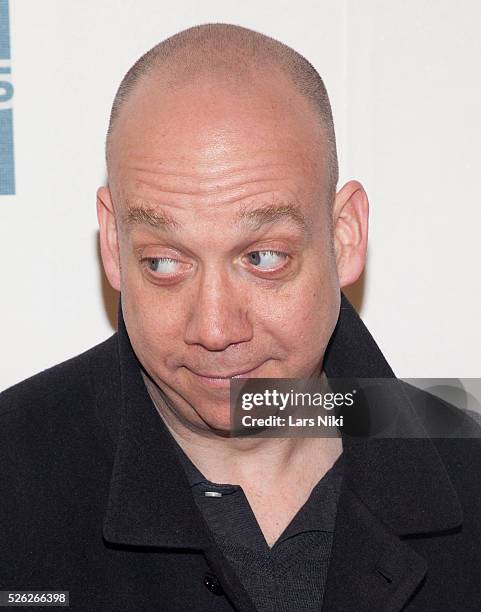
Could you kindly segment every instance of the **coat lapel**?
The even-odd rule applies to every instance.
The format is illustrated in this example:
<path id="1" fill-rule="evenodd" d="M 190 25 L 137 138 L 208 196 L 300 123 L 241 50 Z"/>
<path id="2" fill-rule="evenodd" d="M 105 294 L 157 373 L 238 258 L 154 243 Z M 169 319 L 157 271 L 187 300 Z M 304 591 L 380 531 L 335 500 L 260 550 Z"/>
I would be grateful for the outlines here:
<path id="1" fill-rule="evenodd" d="M 399 612 L 422 583 L 428 570 L 428 562 L 409 545 L 409 537 L 441 533 L 457 527 L 462 523 L 462 510 L 456 493 L 433 443 L 429 440 L 401 383 L 394 378 L 394 374 L 368 331 L 347 300 L 343 296 L 339 321 L 327 351 L 324 366 L 329 378 L 386 378 L 386 394 L 379 407 L 398 415 L 395 431 L 403 437 L 381 438 L 367 438 L 343 436 L 345 462 L 344 479 L 339 499 L 337 518 L 323 609 L 330 612 L 367 611 Z"/>
<path id="2" fill-rule="evenodd" d="M 328 576 L 323 610 L 329 611 L 358 612 L 378 610 L 393 612 L 401 610 L 423 580 L 428 568 L 426 560 L 411 548 L 407 536 L 427 536 L 449 531 L 459 526 L 462 520 L 462 511 L 455 491 L 437 452 L 430 439 L 365 439 L 344 437 L 345 475 L 339 501 L 332 555 Z"/>
<path id="3" fill-rule="evenodd" d="M 120 366 L 120 415 L 116 450 L 111 479 L 107 510 L 104 518 L 103 531 L 105 539 L 112 543 L 145 546 L 191 547 L 201 549 L 209 546 L 212 542 L 194 502 L 184 473 L 180 466 L 164 424 L 151 400 L 140 373 L 139 364 L 130 344 L 123 320 L 119 316 L 118 346 Z"/>
<path id="4" fill-rule="evenodd" d="M 327 612 L 371 611 L 395 612 L 402 609 L 404 604 L 424 578 L 427 567 L 427 562 L 391 532 L 367 507 L 348 486 L 344 486 L 340 497 L 335 535 L 324 600 L 322 609 Z"/>

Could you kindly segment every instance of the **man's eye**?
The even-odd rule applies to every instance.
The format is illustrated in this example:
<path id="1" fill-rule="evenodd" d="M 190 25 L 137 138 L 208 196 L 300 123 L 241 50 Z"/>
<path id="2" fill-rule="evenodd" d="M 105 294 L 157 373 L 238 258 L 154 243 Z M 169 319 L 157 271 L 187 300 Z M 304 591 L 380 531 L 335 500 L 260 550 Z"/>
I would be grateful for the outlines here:
<path id="1" fill-rule="evenodd" d="M 263 251 L 256 251 L 249 253 L 247 257 L 250 264 L 262 270 L 267 270 L 278 267 L 280 264 L 284 263 L 288 256 L 284 253 L 276 251 L 267 250 Z"/>
<path id="2" fill-rule="evenodd" d="M 148 258 L 145 260 L 148 268 L 152 271 L 158 274 L 162 274 L 166 275 L 174 273 L 177 271 L 177 267 L 178 261 L 172 258 L 166 257 L 161 257 L 157 258 Z"/>

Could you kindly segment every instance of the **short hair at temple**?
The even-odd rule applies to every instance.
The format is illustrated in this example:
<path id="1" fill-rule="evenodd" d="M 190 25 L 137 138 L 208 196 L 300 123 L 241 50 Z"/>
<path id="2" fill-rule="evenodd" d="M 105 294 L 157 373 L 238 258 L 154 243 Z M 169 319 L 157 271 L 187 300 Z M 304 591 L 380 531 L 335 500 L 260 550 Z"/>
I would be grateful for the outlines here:
<path id="1" fill-rule="evenodd" d="M 123 77 L 114 99 L 111 111 L 106 141 L 106 161 L 109 166 L 109 151 L 113 132 L 122 108 L 129 95 L 142 79 L 152 73 L 157 72 L 162 75 L 162 82 L 166 89 L 171 89 L 180 83 L 198 79 L 199 75 L 220 74 L 227 80 L 242 83 L 242 79 L 249 78 L 249 72 L 265 69 L 278 69 L 310 104 L 319 121 L 327 148 L 327 170 L 329 200 L 334 198 L 338 180 L 338 165 L 335 134 L 332 113 L 328 95 L 322 79 L 314 67 L 300 54 L 288 46 L 268 36 L 244 27 L 220 23 L 209 23 L 186 29 L 160 42 L 139 58 Z"/>

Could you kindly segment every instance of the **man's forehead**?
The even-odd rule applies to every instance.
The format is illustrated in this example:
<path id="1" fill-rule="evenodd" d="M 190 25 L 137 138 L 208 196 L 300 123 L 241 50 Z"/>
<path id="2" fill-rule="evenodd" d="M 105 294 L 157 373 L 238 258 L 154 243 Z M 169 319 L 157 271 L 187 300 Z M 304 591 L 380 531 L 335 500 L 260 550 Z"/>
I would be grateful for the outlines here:
<path id="1" fill-rule="evenodd" d="M 237 225 L 255 229 L 268 223 L 280 222 L 289 223 L 297 230 L 304 232 L 308 229 L 306 203 L 322 197 L 325 182 L 322 146 L 317 135 L 313 135 L 312 122 L 302 114 L 280 106 L 272 107 L 273 99 L 255 101 L 244 96 L 234 99 L 228 94 L 221 99 L 204 106 L 192 96 L 171 96 L 169 104 L 159 109 L 151 99 L 147 106 L 137 106 L 142 112 L 132 112 L 117 132 L 115 162 L 110 166 L 109 181 L 116 191 L 122 191 L 126 197 L 117 198 L 124 212 L 123 220 L 127 226 L 146 225 L 167 231 L 180 231 L 184 212 L 197 205 L 207 213 L 214 209 Z M 264 193 L 268 201 L 254 206 L 250 198 Z M 142 201 L 143 194 L 155 202 Z M 248 205 L 239 205 L 239 201 L 248 199 Z M 213 93 L 204 92 L 209 101 Z M 196 219 L 189 226 L 198 226 Z M 277 199 L 271 202 L 271 194 Z"/>
<path id="2" fill-rule="evenodd" d="M 317 129 L 318 120 L 304 98 L 286 81 L 275 80 L 270 74 L 245 87 L 234 89 L 231 85 L 201 80 L 186 84 L 180 88 L 168 89 L 153 76 L 140 83 L 124 105 L 122 116 L 111 139 L 111 152 L 117 158 L 123 158 L 131 151 L 144 151 L 148 154 L 161 146 L 168 147 L 170 156 L 195 158 L 196 150 L 203 156 L 207 148 L 213 151 L 226 146 L 229 151 L 244 150 L 246 142 L 253 148 L 276 147 L 285 141 L 290 148 L 295 143 L 302 151 L 315 150 L 317 154 L 324 146 L 322 130 Z"/>

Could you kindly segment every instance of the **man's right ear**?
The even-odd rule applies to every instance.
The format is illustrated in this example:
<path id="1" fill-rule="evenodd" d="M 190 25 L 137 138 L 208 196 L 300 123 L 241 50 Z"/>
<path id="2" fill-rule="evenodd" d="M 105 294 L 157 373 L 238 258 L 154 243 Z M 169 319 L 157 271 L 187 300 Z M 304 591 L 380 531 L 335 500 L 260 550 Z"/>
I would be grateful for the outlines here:
<path id="1" fill-rule="evenodd" d="M 115 290 L 120 292 L 120 257 L 117 227 L 114 208 L 110 192 L 107 186 L 102 186 L 97 191 L 97 199 L 96 204 L 99 227 L 100 239 L 100 248 L 103 265 L 108 281 Z"/>

